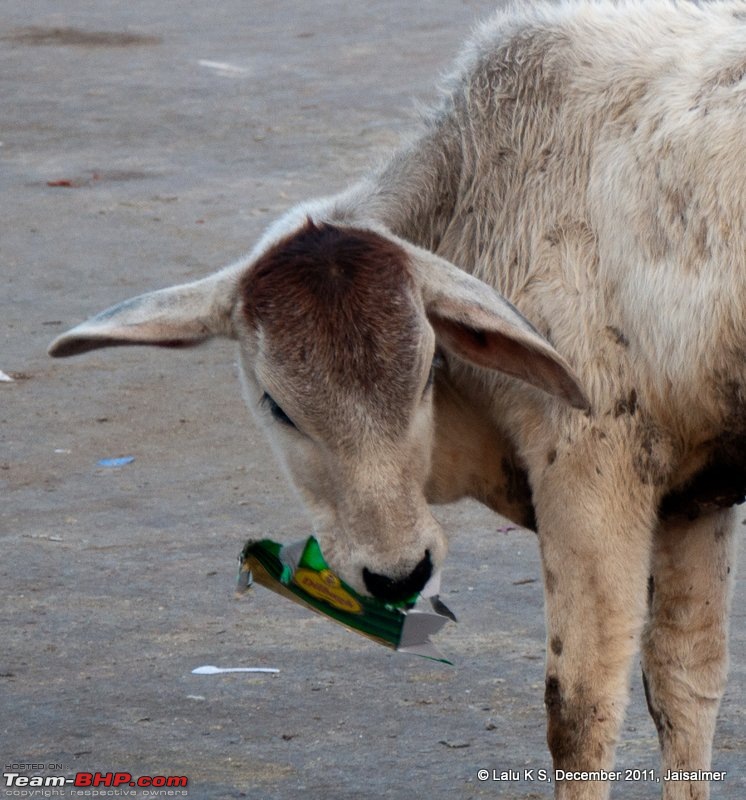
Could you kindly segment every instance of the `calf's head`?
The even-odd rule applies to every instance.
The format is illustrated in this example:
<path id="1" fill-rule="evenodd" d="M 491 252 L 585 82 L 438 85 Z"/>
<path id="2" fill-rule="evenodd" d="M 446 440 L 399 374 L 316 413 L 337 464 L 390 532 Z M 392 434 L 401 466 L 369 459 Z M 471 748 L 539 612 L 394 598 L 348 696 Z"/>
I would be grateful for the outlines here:
<path id="1" fill-rule="evenodd" d="M 143 295 L 119 304 L 62 335 L 49 348 L 53 356 L 67 356 L 106 346 L 145 344 L 170 347 L 195 345 L 217 335 L 238 341 L 246 400 L 286 467 L 311 514 L 315 533 L 331 566 L 355 589 L 388 600 L 400 600 L 421 589 L 442 564 L 446 550 L 445 535 L 429 511 L 424 494 L 436 432 L 433 413 L 433 369 L 439 352 L 489 370 L 503 371 L 582 408 L 588 404 L 568 365 L 509 303 L 487 286 L 449 263 L 378 228 L 340 227 L 307 219 L 281 239 L 271 238 L 248 259 L 200 281 Z"/>

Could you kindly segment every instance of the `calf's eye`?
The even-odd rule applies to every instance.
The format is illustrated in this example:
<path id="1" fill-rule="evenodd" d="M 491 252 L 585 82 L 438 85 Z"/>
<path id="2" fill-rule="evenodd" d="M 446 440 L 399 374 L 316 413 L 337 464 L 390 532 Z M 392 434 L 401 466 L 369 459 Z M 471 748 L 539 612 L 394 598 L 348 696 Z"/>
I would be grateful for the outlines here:
<path id="1" fill-rule="evenodd" d="M 293 428 L 297 428 L 293 422 L 284 411 L 269 394 L 265 392 L 261 399 L 261 404 L 268 408 L 272 416 L 276 421 Z"/>
<path id="2" fill-rule="evenodd" d="M 432 387 L 436 371 L 444 366 L 445 360 L 442 354 L 438 351 L 436 351 L 433 357 L 429 374 L 424 390 L 425 393 Z"/>

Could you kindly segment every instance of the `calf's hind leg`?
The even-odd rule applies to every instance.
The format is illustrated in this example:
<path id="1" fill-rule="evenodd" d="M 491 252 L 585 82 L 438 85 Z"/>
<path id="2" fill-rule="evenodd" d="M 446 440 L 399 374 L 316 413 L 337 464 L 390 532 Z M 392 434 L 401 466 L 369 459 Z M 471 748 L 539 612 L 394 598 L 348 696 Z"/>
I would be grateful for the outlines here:
<path id="1" fill-rule="evenodd" d="M 649 619 L 642 638 L 642 667 L 649 709 L 658 731 L 662 752 L 662 779 L 669 771 L 709 770 L 717 712 L 726 682 L 728 655 L 727 641 L 730 599 L 735 562 L 734 510 L 713 513 L 694 521 L 683 520 L 663 522 L 655 536 L 649 592 Z M 710 795 L 707 781 L 663 781 L 663 800 L 706 800 Z"/>

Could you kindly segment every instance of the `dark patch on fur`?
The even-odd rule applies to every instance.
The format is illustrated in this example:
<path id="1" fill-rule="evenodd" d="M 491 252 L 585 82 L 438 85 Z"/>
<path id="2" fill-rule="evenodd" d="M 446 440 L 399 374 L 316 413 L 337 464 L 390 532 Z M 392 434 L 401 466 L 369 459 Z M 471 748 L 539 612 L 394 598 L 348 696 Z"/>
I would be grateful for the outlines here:
<path id="1" fill-rule="evenodd" d="M 746 499 L 746 433 L 720 437 L 715 444 L 709 462 L 686 483 L 665 495 L 659 507 L 659 514 L 662 519 L 677 518 L 695 519 L 704 514 L 743 503 Z"/>
<path id="2" fill-rule="evenodd" d="M 647 595 L 648 607 L 651 608 L 653 603 L 655 591 L 655 580 L 653 575 L 650 575 L 648 579 L 647 590 Z"/>
<path id="3" fill-rule="evenodd" d="M 664 738 L 670 735 L 673 729 L 670 720 L 664 712 L 656 708 L 653 702 L 648 680 L 644 670 L 642 676 L 643 686 L 648 710 L 656 728 L 661 746 L 663 745 Z"/>
<path id="4" fill-rule="evenodd" d="M 564 695 L 559 679 L 555 676 L 547 676 L 545 684 L 545 704 L 548 716 L 547 733 L 547 742 L 554 761 L 555 767 L 562 767 L 570 763 L 576 763 L 578 755 L 582 752 L 581 741 L 584 727 L 576 714 L 568 714 Z"/>
<path id="5" fill-rule="evenodd" d="M 635 389 L 633 387 L 627 397 L 619 399 L 615 405 L 614 416 L 617 418 L 625 414 L 634 415 L 637 409 L 637 394 Z"/>
<path id="6" fill-rule="evenodd" d="M 557 452 L 556 449 L 553 449 L 548 452 L 547 457 L 547 463 L 548 465 L 552 465 L 555 461 L 557 456 Z"/>
<path id="7" fill-rule="evenodd" d="M 548 163 L 553 155 L 551 148 L 544 148 L 541 152 L 536 166 L 537 166 L 539 172 L 541 173 L 546 172 Z"/>
<path id="8" fill-rule="evenodd" d="M 547 676 L 545 683 L 545 696 L 544 700 L 548 713 L 558 712 L 562 704 L 562 699 L 559 679 L 555 676 Z"/>
<path id="9" fill-rule="evenodd" d="M 551 569 L 547 569 L 545 573 L 545 586 L 548 594 L 554 594 L 556 590 L 557 584 L 557 579 L 555 574 Z"/>
<path id="10" fill-rule="evenodd" d="M 630 342 L 626 335 L 618 328 L 615 326 L 606 326 L 606 331 L 618 345 L 625 348 L 629 347 Z"/>
<path id="11" fill-rule="evenodd" d="M 509 503 L 521 506 L 526 509 L 527 516 L 530 512 L 530 517 L 524 526 L 536 530 L 536 520 L 531 489 L 526 470 L 520 466 L 511 458 L 507 456 L 502 459 L 501 464 L 505 478 L 506 498 Z"/>
<path id="12" fill-rule="evenodd" d="M 698 256 L 703 260 L 708 260 L 711 256 L 711 250 L 708 243 L 709 231 L 707 220 L 702 217 L 694 233 L 694 241 Z"/>
<path id="13" fill-rule="evenodd" d="M 633 458 L 633 465 L 638 476 L 642 483 L 646 485 L 663 486 L 669 478 L 669 465 L 666 456 L 666 443 L 659 429 L 650 422 L 642 426 L 639 446 Z"/>
<path id="14" fill-rule="evenodd" d="M 552 653 L 557 656 L 561 656 L 563 651 L 563 642 L 559 636 L 554 636 L 551 640 L 550 645 Z"/>
<path id="15" fill-rule="evenodd" d="M 546 678 L 545 691 L 545 703 L 548 715 L 547 740 L 553 759 L 555 768 L 588 770 L 597 768 L 605 757 L 605 746 L 604 741 L 608 741 L 608 735 L 594 735 L 594 727 L 608 722 L 608 716 L 592 699 L 587 688 L 582 683 L 572 687 L 572 692 L 568 694 L 568 688 L 560 683 L 559 678 L 551 675 Z"/>
<path id="16" fill-rule="evenodd" d="M 555 247 L 560 243 L 560 237 L 559 228 L 554 228 L 549 231 L 545 234 L 545 239 L 550 246 Z"/>
<path id="17" fill-rule="evenodd" d="M 506 493 L 506 487 L 502 484 L 498 484 L 491 487 L 485 487 L 483 491 L 476 491 L 471 495 L 499 514 L 503 515 L 516 524 L 522 527 L 535 530 L 536 526 L 536 519 L 533 505 L 524 503 L 516 505 L 509 502 Z M 472 480 L 477 485 L 484 482 L 477 477 Z"/>
<path id="18" fill-rule="evenodd" d="M 663 187 L 663 195 L 668 207 L 671 222 L 678 222 L 685 228 L 687 224 L 688 212 L 692 202 L 693 192 L 692 186 L 688 184 L 678 185 L 671 187 Z"/>

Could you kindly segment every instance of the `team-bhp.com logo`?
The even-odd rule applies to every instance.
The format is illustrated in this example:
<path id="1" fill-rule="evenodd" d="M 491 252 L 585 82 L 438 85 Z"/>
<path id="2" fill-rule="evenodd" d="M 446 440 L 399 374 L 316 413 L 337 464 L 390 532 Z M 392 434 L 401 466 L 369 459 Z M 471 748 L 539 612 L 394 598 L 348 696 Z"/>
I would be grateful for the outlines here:
<path id="1" fill-rule="evenodd" d="M 186 788 L 188 784 L 188 778 L 184 776 L 145 776 L 133 777 L 131 773 L 125 772 L 79 772 L 71 777 L 53 775 L 39 776 L 30 776 L 15 772 L 4 772 L 4 787 L 9 788 L 27 789 L 36 788 L 53 788 L 72 787 L 85 789 L 130 787 L 151 789 L 174 788 Z"/>

